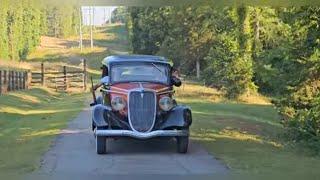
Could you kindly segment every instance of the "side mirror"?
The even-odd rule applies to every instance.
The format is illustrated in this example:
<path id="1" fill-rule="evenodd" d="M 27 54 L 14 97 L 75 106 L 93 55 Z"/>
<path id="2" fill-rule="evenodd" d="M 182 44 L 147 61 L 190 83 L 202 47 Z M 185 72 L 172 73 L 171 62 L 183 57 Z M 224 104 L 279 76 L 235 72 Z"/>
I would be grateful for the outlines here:
<path id="1" fill-rule="evenodd" d="M 171 84 L 177 87 L 180 87 L 182 83 L 180 79 L 174 76 L 172 76 L 171 79 Z"/>
<path id="2" fill-rule="evenodd" d="M 109 76 L 106 76 L 104 77 L 99 81 L 104 85 L 109 85 Z"/>

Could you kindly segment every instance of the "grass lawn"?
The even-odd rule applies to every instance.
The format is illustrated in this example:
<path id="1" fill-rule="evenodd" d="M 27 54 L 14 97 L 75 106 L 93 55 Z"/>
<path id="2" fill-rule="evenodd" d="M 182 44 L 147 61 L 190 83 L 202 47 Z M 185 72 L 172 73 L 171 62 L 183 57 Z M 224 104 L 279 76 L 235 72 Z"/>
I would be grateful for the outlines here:
<path id="1" fill-rule="evenodd" d="M 65 128 L 68 122 L 75 117 L 84 106 L 84 98 L 83 94 L 70 94 L 58 93 L 42 88 L 36 88 L 26 91 L 14 92 L 4 96 L 0 96 L 0 169 L 0 174 L 4 173 L 13 174 L 19 174 L 32 171 L 39 167 L 40 160 L 41 156 L 48 150 L 55 136 L 59 133 L 61 129 Z"/>
<path id="2" fill-rule="evenodd" d="M 14 174 L 21 174 L 33 171 L 40 166 L 40 158 L 49 148 L 55 136 L 59 134 L 60 130 L 66 127 L 67 123 L 75 117 L 84 106 L 83 102 L 85 97 L 84 93 L 76 94 L 57 93 L 51 90 L 42 88 L 34 88 L 31 90 L 10 93 L 4 96 L 0 96 L 0 175 L 3 173 Z M 100 75 L 100 68 L 102 59 L 110 54 L 124 54 L 129 51 L 127 37 L 127 33 L 123 25 L 112 25 L 112 26 L 97 28 L 94 34 L 94 43 L 95 47 L 91 50 L 88 33 L 84 35 L 84 48 L 81 53 L 78 47 L 76 36 L 66 39 L 61 39 L 46 37 L 42 37 L 42 44 L 36 51 L 29 55 L 27 63 L 21 64 L 22 67 L 28 67 L 28 69 L 38 69 L 41 62 L 45 62 L 46 67 L 60 67 L 64 65 L 72 67 L 79 64 L 81 58 L 86 58 L 88 63 L 88 71 L 91 77 L 93 75 L 96 81 Z M 16 68 L 18 64 L 3 61 L 0 67 L 7 68 Z"/>
<path id="3" fill-rule="evenodd" d="M 285 145 L 281 136 L 284 130 L 278 121 L 279 118 L 276 111 L 272 105 L 266 103 L 258 104 L 254 102 L 238 103 L 225 100 L 221 98 L 219 92 L 196 85 L 187 85 L 177 89 L 177 99 L 179 103 L 186 104 L 192 108 L 193 115 L 192 138 L 205 146 L 208 151 L 227 165 L 231 170 L 231 172 L 243 174 L 271 176 L 275 177 L 279 176 L 284 177 L 304 177 L 307 179 L 316 179 L 320 177 L 320 157 L 311 157 L 299 152 L 296 147 Z"/>

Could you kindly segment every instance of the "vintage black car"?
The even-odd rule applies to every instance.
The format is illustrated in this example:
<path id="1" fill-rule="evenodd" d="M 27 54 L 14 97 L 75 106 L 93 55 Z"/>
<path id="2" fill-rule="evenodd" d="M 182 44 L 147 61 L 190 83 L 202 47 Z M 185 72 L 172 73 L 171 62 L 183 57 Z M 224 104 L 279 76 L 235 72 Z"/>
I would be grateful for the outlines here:
<path id="1" fill-rule="evenodd" d="M 104 84 L 101 90 L 102 96 L 98 98 L 97 102 L 93 107 L 92 128 L 96 137 L 96 153 L 101 154 L 106 154 L 106 138 L 110 138 L 129 137 L 144 140 L 157 137 L 174 137 L 177 141 L 177 151 L 180 153 L 186 153 L 188 148 L 189 138 L 189 128 L 192 122 L 192 116 L 190 107 L 179 105 L 173 97 L 174 93 L 173 85 L 180 85 L 181 81 L 172 75 L 172 67 L 169 62 L 165 58 L 157 56 L 137 55 L 122 55 L 120 56 L 110 56 L 105 58 L 102 62 L 107 69 L 108 74 L 100 80 Z"/>

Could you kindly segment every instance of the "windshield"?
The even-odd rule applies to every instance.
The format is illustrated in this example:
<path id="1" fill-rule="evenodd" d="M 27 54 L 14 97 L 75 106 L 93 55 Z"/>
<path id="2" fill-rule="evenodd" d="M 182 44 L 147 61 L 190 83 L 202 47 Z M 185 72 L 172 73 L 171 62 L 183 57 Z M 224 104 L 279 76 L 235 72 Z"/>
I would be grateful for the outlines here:
<path id="1" fill-rule="evenodd" d="M 139 81 L 144 82 L 154 82 L 166 84 L 169 82 L 168 79 L 169 69 L 167 65 L 158 63 L 145 62 L 139 63 L 135 62 L 135 63 L 116 64 L 111 67 L 111 80 L 113 83 L 122 82 L 135 82 Z"/>

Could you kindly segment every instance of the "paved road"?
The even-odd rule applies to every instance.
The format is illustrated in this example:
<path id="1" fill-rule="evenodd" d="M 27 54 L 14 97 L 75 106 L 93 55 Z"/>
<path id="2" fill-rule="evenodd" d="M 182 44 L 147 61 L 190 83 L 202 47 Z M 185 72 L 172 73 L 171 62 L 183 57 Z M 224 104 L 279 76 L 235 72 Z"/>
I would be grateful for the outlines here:
<path id="1" fill-rule="evenodd" d="M 103 175 L 107 174 L 112 175 L 149 175 L 153 174 L 164 175 L 208 175 L 218 173 L 225 173 L 228 169 L 209 154 L 198 144 L 191 142 L 188 154 L 180 154 L 176 153 L 175 141 L 166 139 L 156 139 L 147 141 L 143 141 L 128 139 L 108 140 L 108 150 L 109 154 L 103 155 L 97 155 L 95 151 L 95 140 L 90 129 L 90 110 L 89 108 L 82 111 L 69 125 L 68 129 L 64 130 L 57 138 L 53 146 L 44 156 L 39 174 L 51 176 L 66 174 L 89 175 Z"/>

